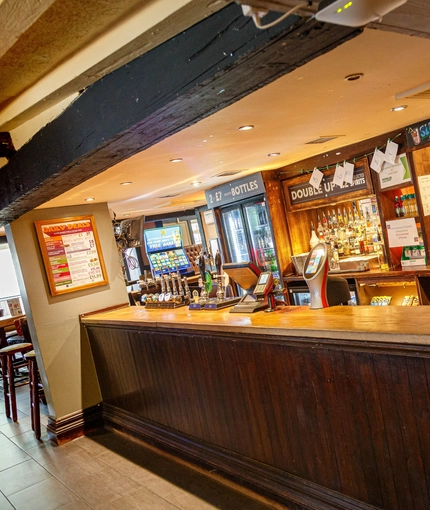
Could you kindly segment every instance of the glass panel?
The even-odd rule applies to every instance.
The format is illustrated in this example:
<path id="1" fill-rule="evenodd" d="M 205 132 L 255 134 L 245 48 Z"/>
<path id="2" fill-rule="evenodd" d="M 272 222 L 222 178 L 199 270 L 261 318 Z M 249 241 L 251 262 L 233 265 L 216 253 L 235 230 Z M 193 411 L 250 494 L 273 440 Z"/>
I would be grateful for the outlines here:
<path id="1" fill-rule="evenodd" d="M 239 209 L 235 209 L 222 212 L 222 216 L 224 225 L 229 252 L 230 252 L 231 262 L 241 262 L 249 260 L 249 255 L 242 217 Z"/>
<path id="2" fill-rule="evenodd" d="M 251 205 L 245 205 L 245 211 L 248 222 L 251 240 L 251 248 L 255 261 L 262 270 L 273 272 L 275 277 L 279 277 L 277 264 L 275 254 L 272 234 L 269 222 L 265 200 Z"/>
<path id="3" fill-rule="evenodd" d="M 201 244 L 202 242 L 199 226 L 197 220 L 196 221 L 195 219 L 190 221 L 192 231 L 194 242 L 194 244 Z"/>

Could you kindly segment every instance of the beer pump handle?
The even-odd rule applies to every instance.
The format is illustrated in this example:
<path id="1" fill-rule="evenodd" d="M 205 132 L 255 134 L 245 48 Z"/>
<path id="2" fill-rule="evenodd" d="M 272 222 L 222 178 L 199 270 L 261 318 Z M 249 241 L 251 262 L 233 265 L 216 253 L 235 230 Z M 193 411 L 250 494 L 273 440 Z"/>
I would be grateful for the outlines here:
<path id="1" fill-rule="evenodd" d="M 204 284 L 205 280 L 206 276 L 205 277 L 206 269 L 205 257 L 202 251 L 198 259 L 198 263 L 200 271 L 200 275 L 203 282 Z"/>
<path id="2" fill-rule="evenodd" d="M 218 277 L 222 275 L 222 262 L 220 252 L 219 254 L 218 250 L 215 256 L 215 264 Z"/>

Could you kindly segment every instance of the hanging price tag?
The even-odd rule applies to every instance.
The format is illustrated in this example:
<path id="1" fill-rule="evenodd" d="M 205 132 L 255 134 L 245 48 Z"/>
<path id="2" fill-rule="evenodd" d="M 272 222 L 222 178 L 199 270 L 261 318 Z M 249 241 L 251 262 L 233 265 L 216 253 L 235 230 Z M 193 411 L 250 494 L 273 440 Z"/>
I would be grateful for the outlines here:
<path id="1" fill-rule="evenodd" d="M 341 187 L 343 186 L 344 178 L 345 171 L 343 166 L 338 164 L 337 163 L 336 168 L 333 178 L 333 183 L 338 186 Z"/>
<path id="2" fill-rule="evenodd" d="M 309 183 L 316 189 L 318 189 L 319 188 L 323 177 L 323 173 L 315 167 L 311 176 Z"/>
<path id="3" fill-rule="evenodd" d="M 370 166 L 372 169 L 378 173 L 380 173 L 383 164 L 385 160 L 385 155 L 379 149 L 375 149 L 375 150 Z"/>
<path id="4" fill-rule="evenodd" d="M 388 141 L 386 148 L 384 157 L 386 161 L 392 164 L 395 164 L 398 150 L 398 144 L 394 142 L 390 141 Z"/>
<path id="5" fill-rule="evenodd" d="M 352 185 L 353 183 L 354 165 L 353 163 L 345 162 L 344 163 L 344 181 L 349 184 Z"/>

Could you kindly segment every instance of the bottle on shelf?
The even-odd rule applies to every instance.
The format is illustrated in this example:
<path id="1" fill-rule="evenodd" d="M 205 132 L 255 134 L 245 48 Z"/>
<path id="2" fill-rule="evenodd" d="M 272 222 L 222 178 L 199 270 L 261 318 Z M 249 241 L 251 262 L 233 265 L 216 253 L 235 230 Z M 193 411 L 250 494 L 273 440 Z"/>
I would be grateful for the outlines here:
<path id="1" fill-rule="evenodd" d="M 417 204 L 416 197 L 415 193 L 413 193 L 409 195 L 410 199 L 409 204 L 410 204 L 410 208 L 411 216 L 415 216 L 414 217 L 418 216 L 418 209 Z"/>
<path id="2" fill-rule="evenodd" d="M 400 201 L 398 196 L 395 196 L 395 203 L 394 208 L 396 217 L 400 217 L 401 209 Z"/>
<path id="3" fill-rule="evenodd" d="M 408 217 L 411 216 L 409 197 L 408 193 L 401 196 L 402 199 L 404 212 L 404 217 Z"/>
<path id="4" fill-rule="evenodd" d="M 320 240 L 317 235 L 312 221 L 311 222 L 311 235 L 309 243 L 310 245 L 310 249 L 311 249 L 317 244 L 321 241 Z"/>

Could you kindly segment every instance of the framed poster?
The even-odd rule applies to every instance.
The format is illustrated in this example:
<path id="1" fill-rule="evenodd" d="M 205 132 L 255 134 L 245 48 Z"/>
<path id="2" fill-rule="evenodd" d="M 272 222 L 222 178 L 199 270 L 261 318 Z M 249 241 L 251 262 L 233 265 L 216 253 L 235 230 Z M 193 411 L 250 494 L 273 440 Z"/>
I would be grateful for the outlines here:
<path id="1" fill-rule="evenodd" d="M 48 220 L 36 221 L 35 225 L 51 293 L 54 296 L 102 285 L 108 284 L 107 276 L 95 223 L 93 215 Z"/>

